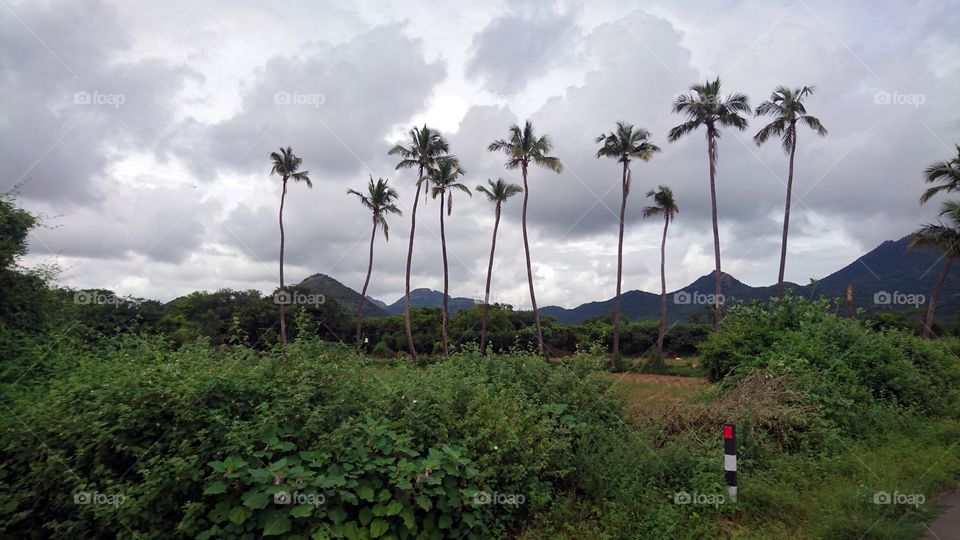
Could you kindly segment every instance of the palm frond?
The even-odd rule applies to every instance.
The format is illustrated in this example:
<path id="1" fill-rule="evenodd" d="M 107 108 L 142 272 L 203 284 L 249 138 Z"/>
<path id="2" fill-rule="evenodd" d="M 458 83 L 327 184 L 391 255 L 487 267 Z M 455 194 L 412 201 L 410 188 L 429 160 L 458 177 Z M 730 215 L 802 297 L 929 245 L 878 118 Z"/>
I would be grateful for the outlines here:
<path id="1" fill-rule="evenodd" d="M 701 120 L 690 120 L 670 129 L 668 136 L 668 140 L 671 142 L 675 142 L 680 138 L 696 130 L 701 124 Z"/>

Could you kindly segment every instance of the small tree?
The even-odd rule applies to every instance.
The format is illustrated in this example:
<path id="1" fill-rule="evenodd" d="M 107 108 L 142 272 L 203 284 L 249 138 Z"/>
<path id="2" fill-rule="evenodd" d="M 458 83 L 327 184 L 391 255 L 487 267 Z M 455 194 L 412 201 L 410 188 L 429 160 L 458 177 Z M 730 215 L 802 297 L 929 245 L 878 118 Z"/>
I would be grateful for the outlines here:
<path id="1" fill-rule="evenodd" d="M 282 181 L 282 187 L 281 202 L 279 212 L 280 242 L 279 267 L 280 292 L 285 293 L 284 270 L 284 260 L 285 238 L 283 222 L 283 210 L 288 181 L 292 179 L 296 182 L 304 182 L 308 188 L 312 188 L 312 183 L 309 177 L 309 171 L 298 171 L 303 161 L 293 153 L 292 149 L 289 145 L 286 149 L 281 148 L 279 153 L 275 152 L 269 154 L 272 162 L 271 175 L 276 174 L 280 176 Z M 285 358 L 288 350 L 288 345 L 286 332 L 285 301 L 279 301 L 280 330 L 281 340 Z"/>
<path id="2" fill-rule="evenodd" d="M 448 335 L 449 313 L 448 309 L 449 297 L 448 292 L 449 286 L 448 263 L 445 236 L 444 206 L 446 206 L 446 214 L 451 215 L 453 206 L 453 190 L 459 190 L 473 196 L 467 186 L 457 181 L 465 172 L 460 166 L 458 161 L 451 156 L 437 161 L 437 165 L 422 181 L 430 181 L 433 185 L 431 192 L 432 198 L 440 197 L 440 225 L 443 267 L 442 337 L 442 351 L 444 356 L 449 356 Z"/>
<path id="3" fill-rule="evenodd" d="M 367 195 L 350 188 L 347 193 L 358 197 L 362 205 L 372 212 L 372 228 L 369 251 L 368 269 L 361 293 L 358 307 L 356 337 L 356 346 L 359 354 L 362 343 L 361 339 L 362 333 L 363 310 L 366 294 L 371 277 L 374 254 L 374 244 L 377 228 L 382 227 L 385 240 L 389 241 L 389 228 L 386 219 L 386 214 L 390 213 L 399 215 L 403 214 L 395 203 L 398 197 L 397 192 L 388 186 L 389 180 L 381 178 L 374 182 L 371 174 L 367 188 Z"/>
<path id="4" fill-rule="evenodd" d="M 660 266 L 661 280 L 660 315 L 656 354 L 653 366 L 657 370 L 663 367 L 663 345 L 665 333 L 666 311 L 665 249 L 668 226 L 675 217 L 679 210 L 671 189 L 661 185 L 656 191 L 652 190 L 646 193 L 646 197 L 653 199 L 654 204 L 644 208 L 643 214 L 644 218 L 660 215 L 664 216 L 664 225 L 661 246 L 661 262 Z"/>
<path id="5" fill-rule="evenodd" d="M 527 211 L 529 195 L 528 176 L 528 170 L 531 163 L 535 164 L 557 173 L 562 172 L 563 166 L 558 158 L 548 155 L 553 145 L 551 139 L 546 135 L 536 137 L 531 121 L 527 120 L 523 128 L 515 124 L 509 128 L 509 139 L 499 139 L 494 141 L 487 147 L 490 152 L 503 152 L 508 156 L 504 167 L 510 170 L 520 168 L 522 175 L 524 196 L 521 217 L 522 232 L 529 289 L 537 337 L 539 354 L 544 354 L 544 345 L 541 325 L 534 287 L 527 228 Z"/>
<path id="6" fill-rule="evenodd" d="M 617 252 L 617 265 L 616 292 L 614 306 L 612 355 L 611 362 L 615 368 L 620 352 L 621 287 L 622 283 L 623 242 L 626 203 L 629 193 L 631 178 L 630 163 L 631 159 L 650 160 L 655 153 L 660 151 L 659 147 L 649 142 L 650 134 L 646 129 L 640 128 L 635 129 L 633 125 L 622 122 L 617 122 L 615 131 L 606 134 L 602 134 L 596 138 L 596 142 L 602 145 L 596 154 L 597 158 L 606 157 L 615 159 L 622 164 L 621 194 L 621 204 L 619 218 L 619 230 Z"/>
<path id="7" fill-rule="evenodd" d="M 502 205 L 511 197 L 524 191 L 519 185 L 508 183 L 499 177 L 496 182 L 487 179 L 488 187 L 482 185 L 477 186 L 476 190 L 486 195 L 488 201 L 495 205 L 495 217 L 485 289 L 480 346 L 481 354 L 485 354 L 487 345 L 489 309 L 491 282 L 498 227 L 500 222 Z"/>

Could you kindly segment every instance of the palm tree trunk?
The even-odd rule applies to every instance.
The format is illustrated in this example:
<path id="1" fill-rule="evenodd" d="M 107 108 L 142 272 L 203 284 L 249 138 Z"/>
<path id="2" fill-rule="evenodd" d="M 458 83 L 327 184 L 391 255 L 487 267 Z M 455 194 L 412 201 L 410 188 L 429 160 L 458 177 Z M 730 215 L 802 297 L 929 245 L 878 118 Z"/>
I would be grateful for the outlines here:
<path id="1" fill-rule="evenodd" d="M 665 333 L 666 303 L 667 299 L 666 294 L 665 269 L 665 248 L 669 218 L 669 213 L 665 211 L 664 214 L 665 219 L 661 249 L 661 269 L 660 267 L 661 279 L 660 316 L 656 354 L 654 365 L 655 369 L 660 369 L 663 365 L 663 346 Z"/>
<path id="2" fill-rule="evenodd" d="M 287 183 L 287 177 L 285 176 L 282 183 L 282 188 L 281 203 L 279 211 L 280 243 L 279 271 L 280 283 L 280 290 L 282 294 L 285 286 L 284 279 L 284 259 L 285 237 L 283 222 L 283 213 Z M 285 302 L 281 301 L 279 305 L 280 331 L 284 357 L 286 360 L 288 348 L 286 332 L 285 309 Z M 283 300 L 287 299 L 284 295 Z"/>
<path id="3" fill-rule="evenodd" d="M 417 186 L 411 217 L 411 226 L 406 264 L 404 306 L 404 323 L 408 346 L 409 353 L 413 359 L 417 359 L 417 354 L 413 340 L 410 311 L 410 283 L 413 251 L 416 221 L 416 215 L 421 187 L 420 179 L 423 177 L 423 166 L 420 165 Z"/>
<path id="4" fill-rule="evenodd" d="M 368 269 L 365 281 L 362 289 L 358 307 L 356 338 L 356 347 L 358 355 L 361 350 L 361 335 L 363 316 L 363 310 L 365 298 L 372 272 L 372 268 L 374 253 L 374 242 L 377 225 L 375 217 L 374 219 L 370 242 Z"/>
<path id="5" fill-rule="evenodd" d="M 448 334 L 447 330 L 448 322 L 448 263 L 445 239 L 445 235 L 444 212 L 445 208 L 444 201 L 445 194 L 441 191 L 439 208 L 440 212 L 440 229 L 442 250 L 444 286 L 443 291 L 442 318 L 442 350 L 445 357 L 449 356 L 448 345 Z"/>
<path id="6" fill-rule="evenodd" d="M 488 266 L 488 272 L 486 280 L 485 297 L 483 309 L 480 348 L 481 355 L 486 353 L 490 293 L 491 285 L 492 271 L 498 228 L 501 215 L 501 203 L 497 202 L 495 212 L 495 222 L 493 232 L 490 255 Z"/>
<path id="7" fill-rule="evenodd" d="M 617 256 L 617 269 L 616 292 L 614 306 L 613 329 L 613 338 L 611 364 L 611 368 L 615 370 L 617 361 L 620 355 L 619 347 L 620 341 L 621 297 L 622 269 L 622 253 L 626 202 L 628 194 L 627 179 L 628 164 L 625 160 L 623 164 L 622 191 L 622 198 L 619 217 L 619 230 Z"/>
<path id="8" fill-rule="evenodd" d="M 538 350 L 540 355 L 544 355 L 544 345 L 541 326 L 535 295 L 533 280 L 527 229 L 527 212 L 529 192 L 527 178 L 527 167 L 525 164 L 522 169 L 522 173 L 524 188 L 524 195 L 522 211 L 522 229 L 529 289 L 538 343 Z"/>
<path id="9" fill-rule="evenodd" d="M 721 281 L 721 265 L 720 244 L 718 222 L 718 210 L 715 178 L 717 157 L 716 144 L 716 140 L 712 134 L 713 126 L 708 125 L 707 135 L 710 170 L 710 188 L 712 212 L 712 223 L 715 257 L 715 276 L 714 319 L 714 330 L 719 330 L 721 315 L 721 310 L 720 299 L 722 298 Z"/>
<path id="10" fill-rule="evenodd" d="M 925 317 L 922 333 L 923 339 L 930 339 L 932 331 L 932 325 L 934 321 L 934 313 L 937 296 L 952 266 L 953 258 L 948 257 L 940 274 L 932 289 L 930 299 Z"/>
<path id="11" fill-rule="evenodd" d="M 794 122 L 791 126 L 793 133 L 793 137 L 790 154 L 788 178 L 783 227 L 777 292 L 778 296 L 778 304 L 781 303 L 784 297 L 784 285 L 785 263 L 787 251 L 787 243 L 791 205 L 792 193 L 792 187 L 794 175 L 794 161 L 796 146 L 796 131 Z"/>

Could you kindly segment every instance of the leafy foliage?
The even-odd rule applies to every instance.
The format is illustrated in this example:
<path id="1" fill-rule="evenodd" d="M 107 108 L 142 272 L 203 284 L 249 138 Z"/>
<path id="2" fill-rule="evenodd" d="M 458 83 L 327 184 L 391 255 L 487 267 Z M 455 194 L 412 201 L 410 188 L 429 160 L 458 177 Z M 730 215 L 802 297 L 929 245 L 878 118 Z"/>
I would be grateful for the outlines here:
<path id="1" fill-rule="evenodd" d="M 402 365 L 379 377 L 352 359 L 348 348 L 332 350 L 314 337 L 293 342 L 288 363 L 275 353 L 262 358 L 248 348 L 215 349 L 198 342 L 174 350 L 157 338 L 128 335 L 107 340 L 97 349 L 52 351 L 57 376 L 33 383 L 10 404 L 18 413 L 4 418 L 0 444 L 7 459 L 0 469 L 0 522 L 3 531 L 33 531 L 36 538 L 68 529 L 75 537 L 96 536 L 99 531 L 132 531 L 142 537 L 318 534 L 333 537 L 423 536 L 498 537 L 523 518 L 551 503 L 561 490 L 575 487 L 574 467 L 585 429 L 622 433 L 621 408 L 589 370 L 552 366 L 532 356 L 482 358 L 474 351 L 424 370 Z M 123 497 L 122 505 L 74 504 L 74 495 L 83 491 Z M 485 504 L 477 493 L 521 495 L 521 504 Z M 46 443 L 40 447 L 16 418 L 29 419 L 29 431 Z M 286 493 L 293 497 L 293 505 L 273 497 Z"/>
<path id="2" fill-rule="evenodd" d="M 825 419 L 855 436 L 862 436 L 876 428 L 884 412 L 892 408 L 901 408 L 927 415 L 955 412 L 959 401 L 960 363 L 944 346 L 923 340 L 913 334 L 889 327 L 876 329 L 863 321 L 839 317 L 830 312 L 827 300 L 815 301 L 787 297 L 781 307 L 759 304 L 735 307 L 724 321 L 724 331 L 710 335 L 699 347 L 703 364 L 713 380 L 742 377 L 756 369 L 789 374 L 798 381 L 798 387 L 816 404 L 820 406 Z"/>

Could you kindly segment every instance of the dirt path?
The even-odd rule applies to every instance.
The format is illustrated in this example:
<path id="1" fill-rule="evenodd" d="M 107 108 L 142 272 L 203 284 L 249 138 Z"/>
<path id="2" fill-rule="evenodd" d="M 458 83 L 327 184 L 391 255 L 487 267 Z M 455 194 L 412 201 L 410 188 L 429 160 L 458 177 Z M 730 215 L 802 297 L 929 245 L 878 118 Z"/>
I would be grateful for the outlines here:
<path id="1" fill-rule="evenodd" d="M 947 508 L 934 522 L 926 525 L 927 529 L 926 533 L 922 538 L 925 540 L 938 540 L 955 539 L 960 538 L 960 491 L 956 491 L 941 498 L 938 502 L 947 506 Z"/>

